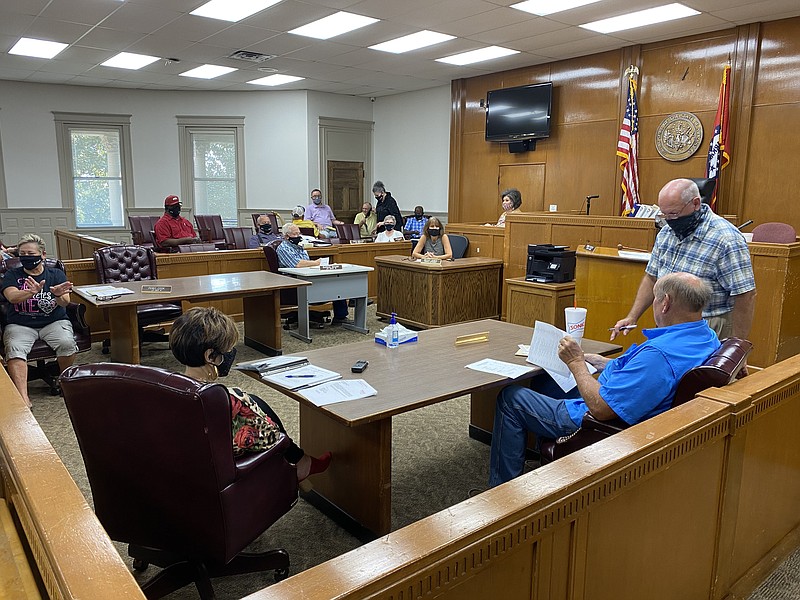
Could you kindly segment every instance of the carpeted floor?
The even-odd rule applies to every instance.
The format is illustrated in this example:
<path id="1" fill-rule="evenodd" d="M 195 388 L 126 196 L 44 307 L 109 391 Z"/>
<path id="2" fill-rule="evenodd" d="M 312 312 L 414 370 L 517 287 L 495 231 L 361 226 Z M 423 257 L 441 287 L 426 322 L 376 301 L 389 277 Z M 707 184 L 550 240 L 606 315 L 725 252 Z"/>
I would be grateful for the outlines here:
<path id="1" fill-rule="evenodd" d="M 396 529 L 464 500 L 471 488 L 484 487 L 488 477 L 488 446 L 468 438 L 469 398 L 463 397 L 397 416 L 393 420 L 393 447 L 392 528 Z M 269 529 L 249 547 L 252 552 L 281 546 L 288 551 L 292 561 L 290 573 L 295 574 L 359 546 L 359 542 L 327 517 L 301 499 L 291 511 Z M 87 499 L 91 502 L 91 495 L 82 460 L 62 399 L 51 396 L 42 382 L 31 382 L 30 389 L 34 415 Z M 755 590 L 749 600 L 774 600 L 800 597 L 800 548 Z M 263 397 L 281 417 L 290 435 L 299 439 L 297 403 L 233 370 L 226 383 L 239 386 Z M 310 349 L 335 346 L 365 340 L 363 335 L 333 325 L 321 330 L 312 330 L 313 344 L 306 344 L 283 332 L 284 353 L 302 352 Z M 220 600 L 239 598 L 271 584 L 273 580 L 270 574 L 234 576 L 215 580 L 215 589 Z M 145 344 L 142 350 L 142 364 L 181 371 L 165 343 Z M 90 352 L 79 355 L 78 363 L 100 362 L 107 359 L 100 351 L 99 342 Z M 199 596 L 192 585 L 168 596 L 172 599 L 195 599 Z M 376 318 L 374 305 L 367 310 L 370 335 L 385 325 Z M 237 362 L 261 357 L 256 351 L 239 344 Z M 117 544 L 121 557 L 131 566 L 124 544 Z M 147 579 L 158 569 L 151 567 L 137 578 Z"/>

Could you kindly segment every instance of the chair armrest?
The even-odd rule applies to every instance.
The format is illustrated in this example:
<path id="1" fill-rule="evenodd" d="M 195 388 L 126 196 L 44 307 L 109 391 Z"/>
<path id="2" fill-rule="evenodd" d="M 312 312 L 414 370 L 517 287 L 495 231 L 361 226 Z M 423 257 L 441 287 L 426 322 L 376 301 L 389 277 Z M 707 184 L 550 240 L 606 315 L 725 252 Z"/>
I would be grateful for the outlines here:
<path id="1" fill-rule="evenodd" d="M 245 476 L 258 468 L 265 462 L 273 460 L 278 457 L 282 458 L 290 443 L 288 436 L 282 433 L 276 444 L 270 448 L 264 451 L 247 453 L 235 458 L 235 466 L 237 478 Z"/>
<path id="2" fill-rule="evenodd" d="M 66 310 L 68 318 L 72 324 L 73 328 L 76 333 L 89 334 L 89 328 L 85 319 L 86 305 L 71 302 L 66 306 Z"/>
<path id="3" fill-rule="evenodd" d="M 609 420 L 600 420 L 595 417 L 588 412 L 583 416 L 581 428 L 597 431 L 606 435 L 612 435 L 631 426 L 621 419 L 617 418 Z"/>
<path id="4" fill-rule="evenodd" d="M 617 433 L 630 426 L 619 418 L 607 421 L 600 421 L 587 412 L 583 417 L 581 427 L 571 435 L 558 438 L 554 444 L 550 444 L 546 449 L 546 454 L 545 458 L 549 461 L 558 459 Z"/>

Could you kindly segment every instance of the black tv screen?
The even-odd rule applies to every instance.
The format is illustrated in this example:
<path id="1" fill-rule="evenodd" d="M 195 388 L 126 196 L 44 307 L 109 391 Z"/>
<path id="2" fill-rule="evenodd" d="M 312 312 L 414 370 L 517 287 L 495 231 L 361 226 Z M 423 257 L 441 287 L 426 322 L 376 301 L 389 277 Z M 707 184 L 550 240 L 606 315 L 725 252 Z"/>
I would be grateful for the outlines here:
<path id="1" fill-rule="evenodd" d="M 488 141 L 510 141 L 547 138 L 550 134 L 552 83 L 550 82 L 488 91 L 487 98 L 485 138 Z"/>

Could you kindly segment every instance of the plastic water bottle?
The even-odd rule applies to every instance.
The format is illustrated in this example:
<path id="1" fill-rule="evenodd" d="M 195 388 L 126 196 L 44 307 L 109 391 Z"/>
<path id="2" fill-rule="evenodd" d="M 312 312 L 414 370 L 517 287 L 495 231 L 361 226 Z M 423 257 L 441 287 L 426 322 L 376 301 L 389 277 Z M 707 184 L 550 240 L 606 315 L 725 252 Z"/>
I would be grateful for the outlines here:
<path id="1" fill-rule="evenodd" d="M 397 348 L 399 345 L 399 326 L 396 320 L 396 313 L 392 312 L 391 315 L 389 337 L 387 341 L 387 348 Z"/>

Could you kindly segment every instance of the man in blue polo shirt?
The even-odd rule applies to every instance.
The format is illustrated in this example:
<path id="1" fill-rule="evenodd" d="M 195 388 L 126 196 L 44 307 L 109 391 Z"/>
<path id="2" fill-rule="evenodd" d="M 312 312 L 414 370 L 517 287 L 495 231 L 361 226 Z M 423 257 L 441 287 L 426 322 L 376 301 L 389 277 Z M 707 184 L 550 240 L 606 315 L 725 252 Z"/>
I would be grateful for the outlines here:
<path id="1" fill-rule="evenodd" d="M 543 375 L 533 380 L 536 390 L 516 385 L 507 386 L 498 395 L 491 450 L 489 486 L 496 486 L 522 474 L 527 433 L 531 431 L 539 436 L 553 438 L 571 434 L 579 428 L 584 414 L 589 412 L 599 420 L 621 419 L 632 426 L 670 408 L 679 381 L 686 371 L 702 363 L 720 344 L 717 336 L 702 317 L 702 310 L 713 295 L 709 282 L 687 273 L 673 273 L 658 279 L 654 287 L 653 310 L 657 328 L 642 330 L 648 341 L 640 345 L 634 345 L 618 358 L 610 359 L 594 354 L 584 354 L 578 344 L 568 335 L 559 342 L 558 356 L 572 372 L 578 386 L 565 394 L 549 376 Z M 587 361 L 602 372 L 596 380 L 586 367 Z"/>

